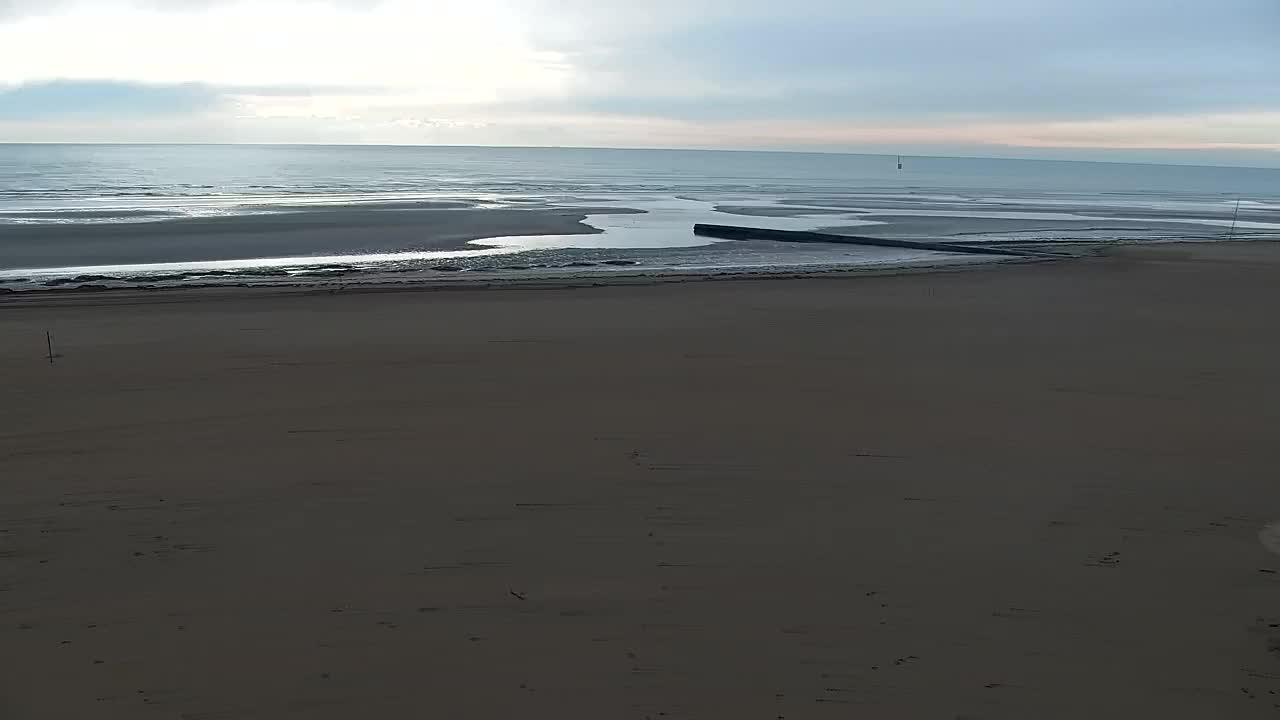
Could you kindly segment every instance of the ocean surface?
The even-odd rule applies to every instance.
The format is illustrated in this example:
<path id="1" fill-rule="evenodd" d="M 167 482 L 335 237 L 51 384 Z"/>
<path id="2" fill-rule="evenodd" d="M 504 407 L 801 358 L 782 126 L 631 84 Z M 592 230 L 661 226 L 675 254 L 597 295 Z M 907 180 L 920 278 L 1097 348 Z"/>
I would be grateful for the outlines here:
<path id="1" fill-rule="evenodd" d="M 190 281 L 247 276 L 277 282 L 299 275 L 316 278 L 434 270 L 465 278 L 501 272 L 530 274 L 905 265 L 973 260 L 956 256 L 879 248 L 719 242 L 692 235 L 694 222 L 954 241 L 1112 241 L 1280 239 L 1280 170 L 1075 162 L 916 157 L 893 156 L 746 152 L 521 148 L 322 146 L 0 145 L 0 284 L 19 290 L 67 283 L 78 276 L 93 282 Z M 529 235 L 511 230 L 513 219 L 557 212 L 586 215 L 580 233 Z M 511 210 L 489 235 L 476 213 Z M 467 213 L 466 231 L 454 226 Z"/>

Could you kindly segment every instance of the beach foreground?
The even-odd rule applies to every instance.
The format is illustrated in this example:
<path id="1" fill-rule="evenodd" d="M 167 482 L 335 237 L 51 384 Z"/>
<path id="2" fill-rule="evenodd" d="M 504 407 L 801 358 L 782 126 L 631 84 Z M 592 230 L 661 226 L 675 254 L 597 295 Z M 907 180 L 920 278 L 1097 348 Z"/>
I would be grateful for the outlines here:
<path id="1" fill-rule="evenodd" d="M 1138 248 L 1109 258 L 898 277 L 836 277 L 570 288 L 330 294 L 237 291 L 28 297 L 0 305 L 0 718 L 921 718 L 1266 718 L 1280 710 L 1280 560 L 1258 538 L 1279 517 L 1280 337 L 1274 330 L 1280 246 L 1225 244 Z M 56 360 L 46 359 L 45 330 L 54 332 Z"/>

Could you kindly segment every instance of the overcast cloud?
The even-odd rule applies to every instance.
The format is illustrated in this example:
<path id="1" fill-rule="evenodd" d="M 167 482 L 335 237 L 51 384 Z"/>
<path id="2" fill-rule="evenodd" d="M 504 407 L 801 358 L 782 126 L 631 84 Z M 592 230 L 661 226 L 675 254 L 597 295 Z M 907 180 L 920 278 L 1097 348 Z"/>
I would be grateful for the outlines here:
<path id="1" fill-rule="evenodd" d="M 1280 162 L 1280 5 L 1276 0 L 894 0 L 792 0 L 470 0 L 464 3 L 403 0 L 0 0 L 0 140 L 342 142 L 612 145 L 854 150 L 1024 155 L 1028 152 L 1275 165 Z"/>

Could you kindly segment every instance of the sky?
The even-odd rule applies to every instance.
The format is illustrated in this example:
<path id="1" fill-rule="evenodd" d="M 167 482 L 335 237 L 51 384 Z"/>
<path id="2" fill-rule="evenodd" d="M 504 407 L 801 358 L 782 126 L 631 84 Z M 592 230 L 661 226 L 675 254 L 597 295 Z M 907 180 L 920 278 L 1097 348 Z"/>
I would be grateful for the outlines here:
<path id="1" fill-rule="evenodd" d="M 685 147 L 1129 160 L 1280 167 L 1280 0 L 519 0 L 0 0 L 0 142 L 252 142 Z"/>

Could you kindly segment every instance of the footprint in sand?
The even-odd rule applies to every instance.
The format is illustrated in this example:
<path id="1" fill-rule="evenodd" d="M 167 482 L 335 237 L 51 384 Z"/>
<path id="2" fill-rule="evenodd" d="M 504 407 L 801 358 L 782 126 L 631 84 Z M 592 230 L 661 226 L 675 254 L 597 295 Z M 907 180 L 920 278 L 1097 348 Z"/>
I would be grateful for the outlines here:
<path id="1" fill-rule="evenodd" d="M 1280 554 L 1280 522 L 1276 522 L 1266 527 L 1260 532 L 1259 537 L 1264 547 L 1273 553 Z"/>

